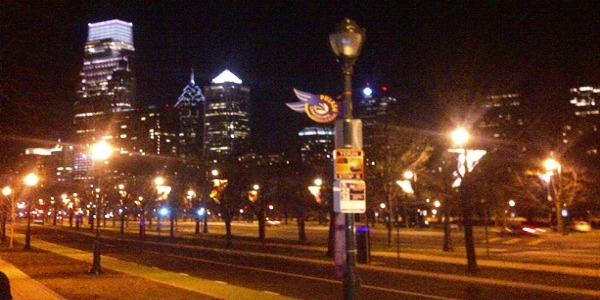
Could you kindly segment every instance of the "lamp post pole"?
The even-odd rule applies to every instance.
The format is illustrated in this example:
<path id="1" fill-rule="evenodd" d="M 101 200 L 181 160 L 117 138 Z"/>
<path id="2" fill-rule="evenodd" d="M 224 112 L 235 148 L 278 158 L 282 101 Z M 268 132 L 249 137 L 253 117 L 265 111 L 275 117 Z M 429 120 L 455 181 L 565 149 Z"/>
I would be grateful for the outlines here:
<path id="1" fill-rule="evenodd" d="M 472 208 L 467 184 L 465 179 L 467 178 L 469 173 L 467 141 L 469 140 L 469 134 L 464 128 L 459 128 L 452 132 L 452 138 L 454 143 L 461 147 L 463 156 L 462 167 L 465 171 L 461 174 L 460 169 L 458 173 L 461 180 L 459 189 L 460 193 L 463 218 L 463 223 L 465 240 L 465 244 L 467 260 L 467 273 L 472 274 L 477 272 L 478 268 L 476 260 L 475 248 L 473 232 L 472 215 Z"/>
<path id="2" fill-rule="evenodd" d="M 557 225 L 557 232 L 567 235 L 568 233 L 566 229 L 566 221 L 562 211 L 563 209 L 563 205 L 560 198 L 557 194 L 557 190 L 555 187 L 557 184 L 559 192 L 561 189 L 561 166 L 559 162 L 552 158 L 548 158 L 544 163 L 544 166 L 546 170 L 548 175 L 548 179 L 547 192 L 550 198 L 554 203 L 556 211 Z M 555 175 L 557 177 L 555 180 Z"/>
<path id="3" fill-rule="evenodd" d="M 31 224 L 32 196 L 33 195 L 29 195 L 28 204 L 28 216 L 26 232 L 24 250 L 31 250 L 31 228 L 30 230 Z M 35 174 L 33 173 L 29 173 L 24 179 L 25 184 L 30 187 L 32 187 L 36 185 L 39 181 L 39 177 Z"/>
<path id="4" fill-rule="evenodd" d="M 9 200 L 10 204 L 10 208 L 11 228 L 11 232 L 10 230 L 11 235 L 9 243 L 9 248 L 13 248 L 14 242 L 13 244 L 14 236 L 14 227 L 15 217 L 14 210 L 15 206 L 14 199 L 14 193 L 12 189 L 8 186 L 7 186 L 3 188 L 2 192 L 5 197 Z"/>
<path id="5" fill-rule="evenodd" d="M 336 145 L 336 147 L 351 148 L 358 145 L 360 147 L 362 137 L 357 134 L 353 127 L 357 122 L 353 122 L 352 76 L 354 64 L 360 52 L 365 39 L 365 30 L 357 25 L 354 21 L 345 18 L 338 26 L 335 32 L 330 35 L 330 43 L 333 51 L 340 61 L 342 68 L 344 80 L 343 103 L 344 107 L 343 122 L 343 145 Z M 344 299 L 358 299 L 357 293 L 360 287 L 360 280 L 355 272 L 356 264 L 356 245 L 354 229 L 354 213 L 345 213 L 346 265 L 343 281 Z"/>
<path id="6" fill-rule="evenodd" d="M 107 143 L 102 141 L 92 146 L 92 158 L 95 162 L 94 165 L 98 162 L 103 165 L 100 167 L 96 166 L 98 174 L 96 178 L 97 184 L 95 188 L 98 193 L 96 195 L 96 206 L 95 213 L 96 221 L 95 236 L 93 246 L 93 263 L 89 274 L 94 275 L 98 275 L 104 273 L 101 269 L 101 242 L 100 221 L 102 210 L 101 211 L 102 203 L 102 199 L 100 187 L 101 177 L 102 176 L 101 171 L 103 168 L 106 161 L 112 154 L 113 148 Z"/>

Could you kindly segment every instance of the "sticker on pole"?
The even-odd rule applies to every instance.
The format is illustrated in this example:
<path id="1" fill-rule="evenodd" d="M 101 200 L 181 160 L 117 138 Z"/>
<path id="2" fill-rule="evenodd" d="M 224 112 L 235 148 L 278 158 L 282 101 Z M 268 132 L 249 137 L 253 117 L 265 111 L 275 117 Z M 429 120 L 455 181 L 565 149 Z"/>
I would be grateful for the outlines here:
<path id="1" fill-rule="evenodd" d="M 334 150 L 335 168 L 335 179 L 343 180 L 347 180 L 364 179 L 364 151 L 359 149 L 345 149 L 342 148 Z"/>
<path id="2" fill-rule="evenodd" d="M 364 213 L 366 210 L 366 185 L 364 181 L 360 180 L 341 180 L 335 182 L 334 189 L 334 211 L 340 213 Z"/>

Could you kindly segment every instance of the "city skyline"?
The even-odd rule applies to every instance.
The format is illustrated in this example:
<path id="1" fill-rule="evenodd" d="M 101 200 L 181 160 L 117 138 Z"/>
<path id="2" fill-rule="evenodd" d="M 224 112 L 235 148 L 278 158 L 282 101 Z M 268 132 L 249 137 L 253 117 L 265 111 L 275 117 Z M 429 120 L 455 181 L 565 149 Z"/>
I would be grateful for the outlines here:
<path id="1" fill-rule="evenodd" d="M 194 68 L 198 84 L 204 86 L 226 68 L 239 75 L 253 90 L 255 138 L 265 142 L 263 147 L 277 149 L 276 145 L 311 124 L 309 120 L 288 110 L 284 103 L 294 101 L 293 88 L 336 96 L 341 92 L 341 73 L 328 44 L 328 35 L 345 16 L 351 18 L 367 30 L 367 42 L 356 66 L 355 82 L 370 82 L 375 86 L 385 85 L 404 105 L 416 111 L 415 118 L 423 118 L 423 123 L 431 122 L 433 117 L 452 118 L 434 100 L 434 92 L 449 81 L 482 81 L 473 84 L 492 92 L 495 87 L 518 89 L 531 88 L 543 91 L 538 102 L 569 101 L 565 96 L 572 87 L 598 84 L 595 70 L 598 60 L 598 23 L 593 17 L 593 5 L 529 3 L 462 3 L 458 4 L 413 2 L 368 4 L 333 2 L 310 5 L 292 2 L 255 4 L 248 2 L 219 2 L 213 3 L 161 2 L 147 5 L 137 2 L 87 3 L 37 3 L 12 3 L 2 12 L 5 42 L 2 50 L 5 93 L 2 105 L 3 135 L 29 139 L 33 138 L 54 140 L 66 137 L 69 127 L 62 114 L 71 109 L 76 93 L 88 23 L 118 18 L 133 23 L 133 38 L 136 44 L 138 97 L 143 104 L 175 104 L 182 89 L 189 81 L 189 69 Z M 56 107 L 58 112 L 51 112 L 45 107 Z M 31 121 L 24 124 L 20 121 L 25 116 Z"/>

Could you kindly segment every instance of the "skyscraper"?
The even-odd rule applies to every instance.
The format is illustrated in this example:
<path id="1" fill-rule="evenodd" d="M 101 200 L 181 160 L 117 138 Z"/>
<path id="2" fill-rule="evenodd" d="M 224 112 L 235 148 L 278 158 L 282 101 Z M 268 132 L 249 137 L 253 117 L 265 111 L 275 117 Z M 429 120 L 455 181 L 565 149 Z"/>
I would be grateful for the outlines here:
<path id="1" fill-rule="evenodd" d="M 300 158 L 302 163 L 313 165 L 330 165 L 333 163 L 334 139 L 334 130 L 329 125 L 328 127 L 322 126 L 312 126 L 303 128 L 298 134 L 301 142 L 300 153 Z"/>
<path id="2" fill-rule="evenodd" d="M 563 130 L 563 143 L 577 143 L 576 149 L 587 156 L 596 158 L 600 153 L 600 87 L 583 86 L 570 89 L 571 98 L 570 103 L 574 112 L 573 118 L 569 125 L 565 126 Z"/>
<path id="3" fill-rule="evenodd" d="M 174 107 L 178 110 L 179 118 L 179 131 L 178 138 L 180 146 L 180 155 L 184 157 L 199 157 L 203 151 L 203 133 L 204 101 L 205 99 L 201 89 L 195 82 L 193 69 L 192 71 L 189 84 L 183 90 L 183 91 Z"/>
<path id="4" fill-rule="evenodd" d="M 120 119 L 119 113 L 133 110 L 135 102 L 135 79 L 131 64 L 135 50 L 133 43 L 132 24 L 117 19 L 101 22 L 88 24 L 88 39 L 85 46 L 83 65 L 81 72 L 80 88 L 78 92 L 78 98 L 74 106 L 74 122 L 77 142 L 83 145 L 91 143 L 95 140 L 106 138 L 111 139 L 116 133 L 110 131 L 111 123 Z"/>
<path id="5" fill-rule="evenodd" d="M 220 159 L 232 156 L 240 155 L 250 151 L 250 123 L 249 103 L 250 97 L 250 88 L 246 86 L 242 85 L 242 81 L 227 69 L 218 76 L 212 80 L 212 85 L 205 87 L 204 140 L 204 157 L 210 159 Z"/>

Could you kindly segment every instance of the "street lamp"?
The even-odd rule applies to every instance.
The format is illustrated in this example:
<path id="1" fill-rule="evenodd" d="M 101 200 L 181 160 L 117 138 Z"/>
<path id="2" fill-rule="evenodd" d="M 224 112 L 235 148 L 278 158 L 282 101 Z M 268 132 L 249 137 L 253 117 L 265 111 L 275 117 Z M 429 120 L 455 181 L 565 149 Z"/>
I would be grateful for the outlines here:
<path id="1" fill-rule="evenodd" d="M 352 81 L 353 67 L 360 53 L 366 37 L 364 29 L 360 27 L 352 20 L 345 18 L 337 27 L 335 32 L 329 35 L 329 39 L 332 50 L 336 56 L 341 65 L 344 77 L 344 85 L 343 102 L 344 106 L 343 125 L 343 145 L 336 145 L 344 148 L 359 144 L 362 137 L 357 136 L 356 131 L 352 130 L 353 124 L 360 124 L 360 122 L 353 122 L 353 118 Z M 346 255 L 346 268 L 344 276 L 344 299 L 354 299 L 360 287 L 360 280 L 355 273 L 356 257 L 356 246 L 354 232 L 354 215 L 346 212 L 345 217 Z"/>
<path id="2" fill-rule="evenodd" d="M 158 203 L 162 200 L 167 199 L 168 196 L 171 190 L 171 187 L 165 185 L 165 180 L 163 177 L 159 176 L 154 179 L 154 182 L 156 186 L 157 194 L 157 203 Z M 161 216 L 166 216 L 166 214 L 161 214 L 160 211 L 157 214 L 157 230 L 160 235 L 161 220 Z M 173 226 L 171 226 L 171 237 L 173 234 Z"/>
<path id="3" fill-rule="evenodd" d="M 547 182 L 547 189 L 548 199 L 552 200 L 555 205 L 557 224 L 557 231 L 562 232 L 563 236 L 567 234 L 565 223 L 565 216 L 563 213 L 563 204 L 558 196 L 555 187 L 555 174 L 558 181 L 557 183 L 560 191 L 560 177 L 562 172 L 560 163 L 556 160 L 552 158 L 549 158 L 544 161 L 544 166 L 547 172 L 546 174 Z"/>
<path id="4" fill-rule="evenodd" d="M 24 248 L 26 250 L 31 250 L 31 246 L 30 242 L 31 238 L 31 234 L 30 229 L 31 225 L 32 197 L 30 194 L 28 201 L 28 213 L 27 211 L 28 219 L 26 231 L 25 245 Z M 27 186 L 32 187 L 36 185 L 39 181 L 39 177 L 34 173 L 30 173 L 24 178 L 24 182 Z"/>
<path id="5" fill-rule="evenodd" d="M 463 215 L 463 222 L 465 241 L 467 260 L 467 272 L 472 274 L 478 270 L 476 259 L 473 233 L 472 214 L 472 210 L 466 185 L 465 184 L 465 179 L 469 173 L 467 144 L 470 138 L 469 133 L 463 128 L 458 128 L 451 133 L 451 137 L 454 144 L 462 149 L 462 166 L 459 166 L 460 190 Z M 459 160 L 461 157 L 459 153 Z"/>
<path id="6" fill-rule="evenodd" d="M 97 174 L 96 179 L 97 185 L 96 190 L 99 192 L 96 196 L 96 208 L 95 212 L 96 222 L 96 229 L 93 247 L 93 263 L 89 274 L 95 275 L 102 274 L 101 265 L 101 242 L 100 221 L 102 201 L 102 197 L 100 194 L 101 168 L 111 156 L 113 151 L 112 147 L 106 141 L 100 141 L 92 146 L 91 152 Z M 100 163 L 102 166 L 96 166 L 96 163 Z"/>
<path id="7" fill-rule="evenodd" d="M 124 233 L 126 210 L 126 202 L 129 196 L 129 195 L 125 188 L 125 185 L 121 183 L 118 186 L 119 193 L 120 197 L 120 215 L 120 234 L 123 235 Z"/>
<path id="8" fill-rule="evenodd" d="M 5 186 L 2 190 L 2 194 L 9 200 L 10 204 L 10 208 L 11 226 L 11 235 L 9 244 L 9 248 L 13 248 L 14 232 L 14 225 L 15 219 L 14 210 L 15 206 L 14 199 L 14 195 L 13 191 L 9 186 Z"/>
<path id="9" fill-rule="evenodd" d="M 260 188 L 260 185 L 254 184 L 251 191 L 248 191 L 248 199 L 257 209 L 255 210 L 257 215 L 259 231 L 259 239 L 263 244 L 265 241 L 265 217 L 264 204 L 261 197 L 259 192 Z"/>

